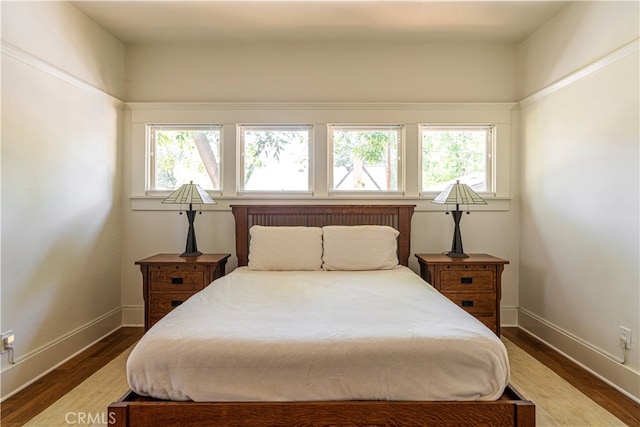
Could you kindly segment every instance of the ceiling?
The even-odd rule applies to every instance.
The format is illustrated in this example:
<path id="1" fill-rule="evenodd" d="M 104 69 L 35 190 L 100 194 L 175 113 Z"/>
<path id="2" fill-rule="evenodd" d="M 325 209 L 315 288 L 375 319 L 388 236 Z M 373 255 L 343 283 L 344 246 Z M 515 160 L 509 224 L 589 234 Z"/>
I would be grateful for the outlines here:
<path id="1" fill-rule="evenodd" d="M 252 41 L 261 40 L 284 41 L 351 40 L 371 41 L 376 40 L 519 43 L 566 6 L 567 1 L 531 1 L 379 0 L 240 0 L 178 1 L 162 0 L 140 1 L 103 1 L 82 0 L 71 2 L 102 27 L 125 44 L 169 42 Z"/>

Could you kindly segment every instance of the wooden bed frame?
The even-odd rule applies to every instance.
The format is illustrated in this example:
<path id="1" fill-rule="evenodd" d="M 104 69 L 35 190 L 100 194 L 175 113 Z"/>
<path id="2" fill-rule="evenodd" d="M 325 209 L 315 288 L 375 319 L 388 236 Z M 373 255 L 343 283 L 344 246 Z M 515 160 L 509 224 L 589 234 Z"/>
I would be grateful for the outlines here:
<path id="1" fill-rule="evenodd" d="M 448 402 L 420 401 L 330 401 L 308 402 L 185 402 L 165 401 L 139 396 L 130 390 L 108 407 L 108 422 L 110 426 L 208 426 L 253 427 L 281 426 L 286 427 L 321 426 L 420 426 L 454 427 L 465 426 L 504 426 L 535 427 L 535 405 L 525 400 L 509 385 L 501 398 L 495 401 Z M 369 225 L 389 225 L 399 230 L 398 247 L 399 262 L 406 266 L 409 260 L 411 217 L 415 207 L 411 205 L 233 205 L 232 210 L 236 223 L 236 247 L 239 267 L 248 264 L 249 230 L 252 225 L 280 226 Z"/>

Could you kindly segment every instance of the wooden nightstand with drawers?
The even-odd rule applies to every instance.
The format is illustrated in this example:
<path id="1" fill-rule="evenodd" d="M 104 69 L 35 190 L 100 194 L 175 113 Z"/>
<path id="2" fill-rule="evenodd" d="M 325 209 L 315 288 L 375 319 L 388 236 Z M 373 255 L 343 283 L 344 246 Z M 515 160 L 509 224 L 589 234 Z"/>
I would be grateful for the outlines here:
<path id="1" fill-rule="evenodd" d="M 140 266 L 143 278 L 143 295 L 145 303 L 145 332 L 165 315 L 198 291 L 202 290 L 214 280 L 225 275 L 226 263 L 231 254 L 206 254 L 196 257 L 181 257 L 177 254 L 159 254 L 134 262 Z"/>
<path id="2" fill-rule="evenodd" d="M 451 300 L 481 321 L 499 336 L 500 332 L 500 317 L 501 277 L 504 267 L 509 261 L 486 254 L 470 254 L 468 258 L 451 258 L 443 254 L 416 254 L 420 267 L 420 273 L 422 278 Z"/>

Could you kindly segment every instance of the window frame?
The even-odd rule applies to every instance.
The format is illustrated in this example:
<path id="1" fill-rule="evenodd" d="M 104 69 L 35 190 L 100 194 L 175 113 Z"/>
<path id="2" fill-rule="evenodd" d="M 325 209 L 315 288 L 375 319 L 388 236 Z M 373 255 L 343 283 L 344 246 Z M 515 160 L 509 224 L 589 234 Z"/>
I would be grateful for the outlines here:
<path id="1" fill-rule="evenodd" d="M 146 192 L 147 158 L 146 124 L 203 124 L 218 123 L 223 124 L 220 168 L 222 188 L 220 194 L 210 193 L 218 204 L 202 206 L 204 210 L 224 210 L 235 201 L 254 201 L 258 203 L 278 202 L 333 203 L 341 200 L 374 204 L 393 200 L 417 204 L 417 210 L 440 211 L 441 205 L 429 203 L 435 195 L 421 194 L 419 139 L 418 125 L 422 124 L 435 125 L 483 125 L 490 124 L 495 126 L 492 168 L 494 194 L 481 194 L 490 205 L 477 208 L 508 211 L 514 197 L 515 155 L 517 151 L 517 129 L 513 112 L 518 104 L 506 102 L 472 103 L 436 103 L 304 102 L 216 102 L 194 103 L 170 102 L 126 102 L 128 112 L 123 118 L 125 152 L 129 153 L 127 163 L 130 170 L 130 181 L 123 184 L 132 210 L 173 210 L 172 206 L 160 203 L 170 192 Z M 397 123 L 406 126 L 403 138 L 403 174 L 404 194 L 328 194 L 327 124 L 372 124 Z M 310 166 L 313 194 L 269 193 L 239 194 L 237 187 L 238 142 L 236 125 L 247 124 L 313 124 L 312 142 L 313 148 Z"/>
<path id="2" fill-rule="evenodd" d="M 224 125 L 220 123 L 145 123 L 145 135 L 146 145 L 145 164 L 146 168 L 145 175 L 145 193 L 151 195 L 164 195 L 169 194 L 182 184 L 177 185 L 175 189 L 160 189 L 150 188 L 155 179 L 155 163 L 156 155 L 154 133 L 155 129 L 180 131 L 183 130 L 217 130 L 219 133 L 218 170 L 218 175 L 219 189 L 204 189 L 211 195 L 220 196 L 224 187 L 223 176 L 224 178 Z"/>
<path id="3" fill-rule="evenodd" d="M 346 196 L 350 198 L 390 197 L 405 197 L 405 192 L 406 135 L 406 124 L 398 124 L 380 123 L 370 124 L 336 123 L 327 123 L 327 142 L 327 188 L 329 196 Z M 334 144 L 333 129 L 346 130 L 368 130 L 372 131 L 381 130 L 396 130 L 398 135 L 397 157 L 396 161 L 397 175 L 397 190 L 341 190 L 333 188 L 334 182 Z"/>
<path id="4" fill-rule="evenodd" d="M 425 129 L 440 130 L 487 130 L 488 134 L 486 139 L 485 148 L 485 177 L 486 189 L 477 193 L 486 196 L 491 197 L 496 195 L 496 151 L 497 125 L 489 123 L 443 123 L 418 124 L 418 179 L 419 193 L 420 197 L 434 198 L 443 190 L 427 190 L 423 189 L 424 168 L 423 167 L 423 132 Z"/>
<path id="5" fill-rule="evenodd" d="M 310 124 L 270 123 L 238 123 L 236 126 L 237 153 L 236 170 L 236 191 L 239 196 L 248 196 L 257 195 L 261 196 L 278 195 L 283 195 L 287 197 L 304 196 L 312 196 L 314 192 L 314 125 Z M 307 190 L 246 190 L 244 181 L 245 175 L 245 153 L 244 134 L 243 130 L 247 128 L 257 130 L 306 130 L 308 134 L 307 159 Z"/>

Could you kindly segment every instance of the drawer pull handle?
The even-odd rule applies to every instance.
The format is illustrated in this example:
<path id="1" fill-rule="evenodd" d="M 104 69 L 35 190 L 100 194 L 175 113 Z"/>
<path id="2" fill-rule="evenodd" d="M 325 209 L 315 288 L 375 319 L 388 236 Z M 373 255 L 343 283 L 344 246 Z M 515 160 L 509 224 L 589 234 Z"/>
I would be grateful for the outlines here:
<path id="1" fill-rule="evenodd" d="M 183 283 L 183 278 L 181 277 L 172 277 L 171 280 L 171 284 L 176 285 L 182 285 Z"/>
<path id="2" fill-rule="evenodd" d="M 461 306 L 464 307 L 473 307 L 474 305 L 474 301 L 472 300 L 462 300 L 461 302 Z"/>
<path id="3" fill-rule="evenodd" d="M 176 307 L 182 304 L 183 302 L 184 301 L 176 300 L 172 300 L 171 302 L 171 306 L 175 308 Z"/>
<path id="4" fill-rule="evenodd" d="M 473 277 L 461 277 L 461 284 L 472 284 L 473 282 Z"/>

